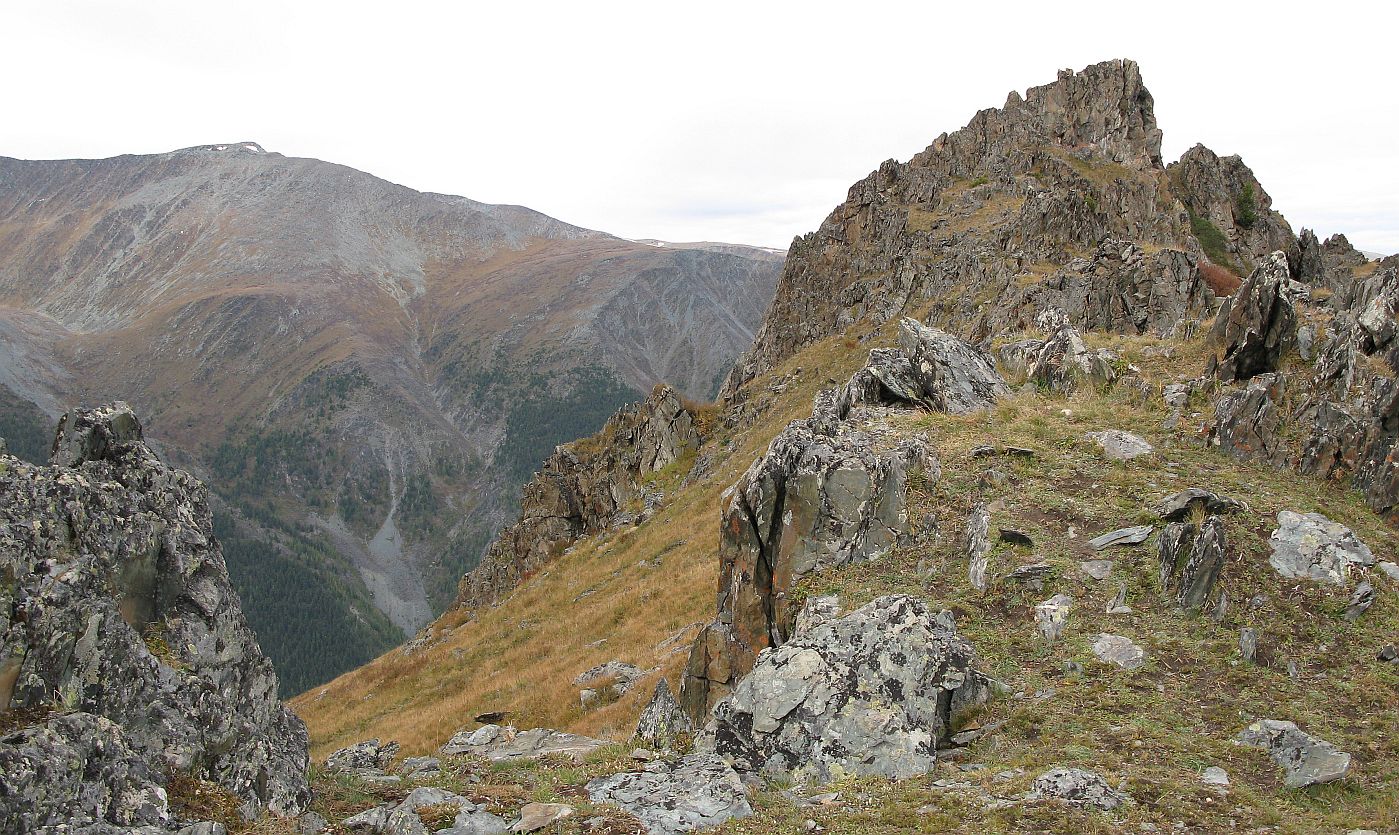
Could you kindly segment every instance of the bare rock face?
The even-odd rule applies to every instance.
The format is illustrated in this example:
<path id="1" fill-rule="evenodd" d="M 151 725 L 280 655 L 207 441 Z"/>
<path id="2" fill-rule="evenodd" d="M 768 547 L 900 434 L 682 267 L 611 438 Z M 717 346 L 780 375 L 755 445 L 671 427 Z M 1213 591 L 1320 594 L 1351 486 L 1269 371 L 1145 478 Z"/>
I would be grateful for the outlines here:
<path id="1" fill-rule="evenodd" d="M 952 714 L 960 705 L 971 704 L 986 685 L 975 671 L 976 653 L 956 632 L 913 597 L 885 596 L 843 617 L 820 622 L 778 647 L 762 654 L 731 695 L 714 707 L 713 716 L 697 744 L 697 749 L 717 753 L 741 770 L 819 784 L 846 776 L 910 777 L 928 772 L 935 765 L 937 743 L 951 733 Z"/>
<path id="2" fill-rule="evenodd" d="M 477 568 L 465 575 L 460 584 L 456 605 L 472 609 L 493 604 L 513 590 L 523 578 L 554 559 L 579 538 L 635 519 L 626 515 L 628 505 L 640 501 L 644 477 L 665 468 L 699 445 L 701 439 L 692 414 L 672 389 L 659 385 L 645 402 L 621 409 L 596 436 L 557 448 L 523 490 L 520 520 L 500 532 Z"/>
<path id="3" fill-rule="evenodd" d="M 120 727 L 106 719 L 86 712 L 66 714 L 0 737 L 0 818 L 6 822 L 6 831 L 32 832 L 62 825 L 77 828 L 152 826 L 162 831 L 173 822 L 163 784 L 164 778 L 145 756 L 131 748 Z"/>
<path id="4" fill-rule="evenodd" d="M 308 805 L 307 736 L 303 724 L 278 701 L 276 676 L 245 621 L 215 540 L 205 487 L 187 473 L 165 466 L 142 440 L 140 424 L 124 402 L 97 409 L 71 411 L 60 424 L 52 466 L 34 467 L 12 458 L 0 459 L 0 572 L 12 580 L 0 588 L 3 640 L 0 646 L 0 710 L 53 708 L 104 717 L 97 737 L 115 735 L 157 775 L 176 770 L 220 785 L 244 799 L 243 812 L 251 818 L 266 809 L 282 814 L 299 814 Z M 71 737 L 62 717 L 42 723 L 50 730 L 0 740 L 0 752 L 54 736 Z M 80 768 L 88 742 L 70 741 L 78 753 L 64 761 Z M 92 779 L 105 780 L 110 774 L 94 765 Z M 151 782 L 152 797 L 164 778 Z M 63 780 L 56 768 L 48 777 Z"/>
<path id="5" fill-rule="evenodd" d="M 1296 300 L 1307 295 L 1306 287 L 1292 279 L 1286 254 L 1280 251 L 1267 257 L 1220 309 L 1211 337 L 1223 352 L 1215 371 L 1221 381 L 1247 380 L 1258 374 L 1276 371 L 1283 355 L 1297 345 L 1297 315 L 1294 305 Z"/>

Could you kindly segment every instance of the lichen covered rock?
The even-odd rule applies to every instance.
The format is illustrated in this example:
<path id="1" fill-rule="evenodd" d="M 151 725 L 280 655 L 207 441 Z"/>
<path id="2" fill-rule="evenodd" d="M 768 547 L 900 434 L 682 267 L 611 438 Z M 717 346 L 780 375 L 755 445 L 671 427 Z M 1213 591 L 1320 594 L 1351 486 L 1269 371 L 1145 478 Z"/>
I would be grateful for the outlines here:
<path id="1" fill-rule="evenodd" d="M 125 746 L 147 763 L 151 772 L 179 772 L 218 784 L 244 800 L 244 813 L 252 817 L 266 809 L 282 814 L 299 814 L 308 803 L 306 728 L 279 702 L 277 677 L 244 619 L 213 532 L 206 488 L 191 475 L 163 464 L 143 441 L 139 422 L 124 403 L 68 413 L 60 425 L 51 466 L 35 467 L 8 457 L 0 469 L 0 574 L 10 579 L 0 589 L 0 710 L 49 708 L 87 713 L 109 719 Z"/>
<path id="2" fill-rule="evenodd" d="M 936 762 L 936 744 L 950 734 L 955 710 L 984 696 L 984 681 L 975 670 L 976 655 L 972 647 L 916 598 L 887 595 L 841 618 L 822 622 L 762 655 L 730 696 L 718 704 L 696 747 L 730 759 L 738 770 L 818 783 L 846 776 L 910 777 L 928 772 Z"/>

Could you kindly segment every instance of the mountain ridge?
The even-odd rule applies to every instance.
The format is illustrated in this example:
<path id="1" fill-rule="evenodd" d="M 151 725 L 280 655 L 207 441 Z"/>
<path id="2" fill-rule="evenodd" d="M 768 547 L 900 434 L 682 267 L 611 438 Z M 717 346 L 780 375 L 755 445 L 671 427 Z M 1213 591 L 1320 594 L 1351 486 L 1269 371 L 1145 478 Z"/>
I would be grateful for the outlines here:
<path id="1" fill-rule="evenodd" d="M 526 208 L 417 192 L 345 166 L 254 150 L 238 143 L 89 161 L 0 162 L 0 346 L 7 352 L 6 415 L 40 447 L 49 422 L 67 403 L 126 398 L 143 414 L 153 445 L 216 485 L 219 530 L 250 616 L 292 690 L 310 681 L 287 665 L 313 661 L 317 678 L 378 652 L 412 633 L 451 599 L 456 580 L 514 512 L 515 492 L 556 444 L 594 430 L 617 409 L 664 381 L 701 400 L 711 394 L 736 353 L 750 341 L 781 257 L 755 249 L 734 253 L 648 246 L 568 224 Z M 296 647 L 286 625 L 333 614 L 347 642 L 334 653 Z M 260 578 L 280 573 L 335 592 L 311 605 Z"/>
<path id="2" fill-rule="evenodd" d="M 1066 73 L 937 140 L 910 163 L 887 162 L 855 186 L 817 231 L 795 241 L 754 348 L 736 365 L 691 467 L 653 482 L 663 499 L 639 525 L 588 532 L 529 568 L 495 603 L 448 611 L 410 652 L 391 653 L 293 701 L 321 754 L 373 734 L 462 770 L 438 779 L 455 790 L 485 773 L 461 749 L 499 757 L 492 741 L 556 728 L 597 738 L 580 766 L 525 762 L 492 796 L 507 814 L 515 792 L 566 805 L 615 831 L 688 831 L 654 820 L 693 797 L 744 780 L 750 802 L 725 807 L 717 832 L 1115 831 L 1337 831 L 1395 828 L 1397 656 L 1389 638 L 1399 623 L 1394 547 L 1395 374 L 1399 366 L 1399 262 L 1367 262 L 1340 236 L 1295 235 L 1243 161 L 1197 147 L 1165 166 L 1150 100 L 1134 62 L 1113 61 Z M 696 735 L 636 740 L 658 713 Z M 718 756 L 714 775 L 697 789 L 679 776 Z M 638 740 L 655 747 L 653 765 L 626 761 Z M 908 666 L 936 670 L 932 682 L 900 679 Z"/>

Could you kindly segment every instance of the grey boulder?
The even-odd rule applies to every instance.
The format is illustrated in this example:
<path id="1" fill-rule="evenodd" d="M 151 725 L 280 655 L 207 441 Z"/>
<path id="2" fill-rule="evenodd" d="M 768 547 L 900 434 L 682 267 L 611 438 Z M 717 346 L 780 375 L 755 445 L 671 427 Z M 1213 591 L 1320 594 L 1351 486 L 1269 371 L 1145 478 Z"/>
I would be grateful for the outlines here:
<path id="1" fill-rule="evenodd" d="M 747 817 L 753 813 L 739 775 L 720 757 L 711 753 L 695 753 L 673 763 L 662 761 L 652 762 L 639 772 L 626 772 L 592 780 L 586 786 L 590 802 L 615 805 L 627 811 L 642 821 L 651 835 L 671 835 L 719 825 L 729 819 Z"/>
<path id="2" fill-rule="evenodd" d="M 662 748 L 672 747 L 679 735 L 693 733 L 693 726 L 675 698 L 666 680 L 663 676 L 657 683 L 652 699 L 639 717 L 635 737 Z"/>
<path id="3" fill-rule="evenodd" d="M 1126 670 L 1134 670 L 1139 668 L 1145 663 L 1146 655 L 1144 650 L 1126 637 L 1101 632 L 1092 644 L 1092 651 L 1100 661 L 1112 664 Z"/>
<path id="4" fill-rule="evenodd" d="M 1271 555 L 1268 561 L 1281 576 L 1293 579 L 1305 579 L 1339 585 L 1348 585 L 1352 565 L 1369 566 L 1376 562 L 1373 553 L 1350 529 L 1320 514 L 1282 511 L 1277 515 L 1278 527 L 1270 535 Z"/>
<path id="5" fill-rule="evenodd" d="M 1130 800 L 1128 796 L 1113 789 L 1101 775 L 1091 771 L 1075 768 L 1056 768 L 1037 777 L 1033 783 L 1030 791 L 1024 796 L 1024 800 L 1057 800 L 1075 806 L 1095 808 L 1108 811 L 1118 808 Z"/>
<path id="6" fill-rule="evenodd" d="M 1153 453 L 1154 448 L 1149 442 L 1137 435 L 1123 430 L 1111 429 L 1084 434 L 1085 439 L 1095 442 L 1102 450 L 1107 459 L 1117 461 L 1130 460 Z"/>
<path id="7" fill-rule="evenodd" d="M 365 770 L 384 770 L 401 747 L 397 742 L 381 743 L 377 737 L 335 751 L 325 761 L 326 770 L 334 772 L 353 772 Z"/>

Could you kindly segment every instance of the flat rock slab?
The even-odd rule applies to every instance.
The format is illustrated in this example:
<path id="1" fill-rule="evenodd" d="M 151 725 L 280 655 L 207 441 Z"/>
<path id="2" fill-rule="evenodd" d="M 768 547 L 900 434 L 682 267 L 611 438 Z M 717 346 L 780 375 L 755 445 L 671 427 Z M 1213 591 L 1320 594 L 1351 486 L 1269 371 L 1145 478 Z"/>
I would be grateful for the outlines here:
<path id="1" fill-rule="evenodd" d="M 1320 514 L 1282 511 L 1277 515 L 1278 527 L 1270 535 L 1271 555 L 1268 561 L 1281 576 L 1293 579 L 1305 579 L 1339 585 L 1348 585 L 1352 565 L 1370 566 L 1376 562 L 1373 553 L 1349 528 Z"/>
<path id="2" fill-rule="evenodd" d="M 1096 442 L 1108 460 L 1131 460 L 1152 453 L 1155 449 L 1149 442 L 1137 435 L 1121 430 L 1111 429 L 1102 431 L 1086 433 L 1084 439 Z"/>
<path id="3" fill-rule="evenodd" d="M 1084 574 L 1093 579 L 1100 581 L 1105 580 L 1111 575 L 1114 565 L 1113 560 L 1093 560 L 1080 563 L 1080 568 Z"/>
<path id="4" fill-rule="evenodd" d="M 600 740 L 544 728 L 521 731 L 509 726 L 487 725 L 473 731 L 456 733 L 439 751 L 445 756 L 464 755 L 480 756 L 494 762 L 522 759 L 533 759 L 552 754 L 568 755 L 578 759 L 607 744 Z"/>
<path id="5" fill-rule="evenodd" d="M 565 804 L 545 803 L 529 803 L 521 809 L 521 818 L 509 828 L 509 832 L 524 833 L 534 832 L 573 815 L 575 811 L 573 807 Z"/>
<path id="6" fill-rule="evenodd" d="M 1290 721 L 1265 719 L 1254 722 L 1238 735 L 1239 744 L 1266 750 L 1274 761 L 1286 771 L 1285 787 L 1298 788 L 1343 778 L 1349 770 L 1351 759 L 1349 754 L 1339 751 L 1330 743 L 1301 731 Z"/>
<path id="7" fill-rule="evenodd" d="M 746 797 L 741 777 L 718 755 L 701 753 L 689 755 L 674 763 L 659 761 L 651 763 L 640 772 L 627 772 L 591 780 L 585 788 L 592 803 L 617 805 L 641 820 L 652 835 L 670 835 L 718 825 L 730 819 L 750 816 L 754 812 Z"/>
<path id="8" fill-rule="evenodd" d="M 1123 669 L 1135 671 L 1145 663 L 1146 655 L 1144 650 L 1126 637 L 1100 632 L 1092 645 L 1093 654 L 1102 662 L 1113 664 Z"/>
<path id="9" fill-rule="evenodd" d="M 1109 547 L 1137 545 L 1146 541 L 1154 529 L 1153 525 L 1144 525 L 1118 529 L 1101 535 L 1090 540 L 1088 544 L 1096 550 L 1102 550 Z"/>

